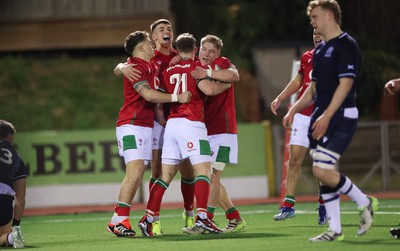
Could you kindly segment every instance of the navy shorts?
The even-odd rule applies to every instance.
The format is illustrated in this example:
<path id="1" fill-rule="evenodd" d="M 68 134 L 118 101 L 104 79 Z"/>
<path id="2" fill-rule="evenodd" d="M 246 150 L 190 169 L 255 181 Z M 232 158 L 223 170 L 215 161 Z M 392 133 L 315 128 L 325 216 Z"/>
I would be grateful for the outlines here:
<path id="1" fill-rule="evenodd" d="M 8 224 L 11 220 L 13 216 L 13 203 L 14 197 L 9 195 L 1 194 L 0 195 L 0 226 L 3 226 Z"/>
<path id="2" fill-rule="evenodd" d="M 319 141 L 312 138 L 312 126 L 315 121 L 321 114 L 321 112 L 316 111 L 312 116 L 310 124 L 308 136 L 310 141 L 310 149 L 316 149 L 317 145 L 336 153 L 342 155 L 349 146 L 354 135 L 356 131 L 358 119 L 345 117 L 342 108 L 332 117 L 330 123 L 324 136 Z"/>

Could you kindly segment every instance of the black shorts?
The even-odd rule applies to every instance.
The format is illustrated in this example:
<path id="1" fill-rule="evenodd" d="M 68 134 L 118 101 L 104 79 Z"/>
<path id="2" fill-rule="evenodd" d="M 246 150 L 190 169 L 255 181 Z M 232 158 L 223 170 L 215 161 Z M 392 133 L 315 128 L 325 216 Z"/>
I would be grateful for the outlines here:
<path id="1" fill-rule="evenodd" d="M 9 195 L 1 194 L 0 195 L 0 226 L 3 226 L 9 223 L 11 220 L 13 216 L 13 203 L 14 197 Z"/>

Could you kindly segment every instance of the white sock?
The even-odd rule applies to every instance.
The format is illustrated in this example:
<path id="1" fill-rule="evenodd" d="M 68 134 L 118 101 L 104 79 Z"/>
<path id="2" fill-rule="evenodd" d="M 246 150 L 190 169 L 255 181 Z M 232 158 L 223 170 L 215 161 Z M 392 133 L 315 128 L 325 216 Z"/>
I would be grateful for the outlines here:
<path id="1" fill-rule="evenodd" d="M 356 203 L 359 209 L 363 207 L 368 206 L 370 202 L 367 196 L 347 177 L 343 175 L 341 175 L 341 182 L 345 181 L 344 182 L 344 184 L 339 189 L 340 192 L 347 195 L 348 196 Z"/>
<path id="2" fill-rule="evenodd" d="M 7 240 L 9 245 L 12 246 L 14 245 L 14 239 L 12 235 L 12 233 L 9 233 L 7 236 Z"/>
<path id="3" fill-rule="evenodd" d="M 194 215 L 194 211 L 189 211 L 185 210 L 185 215 L 188 217 L 193 217 Z"/>
<path id="4" fill-rule="evenodd" d="M 206 219 L 207 217 L 207 213 L 205 212 L 198 212 L 197 214 L 200 218 L 201 219 Z"/>
<path id="5" fill-rule="evenodd" d="M 322 194 L 322 196 L 327 214 L 329 223 L 329 228 L 333 231 L 337 233 L 341 233 L 342 232 L 341 228 L 340 209 L 340 193 L 338 192 L 334 192 L 330 193 Z"/>
<path id="6" fill-rule="evenodd" d="M 114 225 L 116 225 L 118 222 L 118 217 L 117 213 L 114 213 L 111 219 L 110 223 Z"/>
<path id="7" fill-rule="evenodd" d="M 117 222 L 117 223 L 121 222 L 130 217 L 128 216 L 117 216 L 115 217 Z"/>

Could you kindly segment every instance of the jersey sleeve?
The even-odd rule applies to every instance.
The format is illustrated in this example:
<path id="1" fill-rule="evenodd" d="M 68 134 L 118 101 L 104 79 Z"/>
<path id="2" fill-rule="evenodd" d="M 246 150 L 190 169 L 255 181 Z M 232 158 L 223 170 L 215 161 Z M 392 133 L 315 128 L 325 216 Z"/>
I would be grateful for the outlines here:
<path id="1" fill-rule="evenodd" d="M 305 66 L 307 60 L 306 57 L 307 59 L 306 53 L 304 53 L 301 58 L 300 63 L 299 69 L 298 70 L 298 74 L 304 76 L 304 72 Z"/>
<path id="2" fill-rule="evenodd" d="M 23 160 L 21 159 L 23 158 L 19 158 L 18 161 L 17 166 L 18 164 L 18 170 L 15 174 L 13 180 L 14 181 L 25 178 L 27 177 L 28 171 Z"/>
<path id="3" fill-rule="evenodd" d="M 340 49 L 340 53 L 338 56 L 338 63 L 337 67 L 338 74 L 338 78 L 350 78 L 355 79 L 357 76 L 357 70 L 359 67 L 359 63 L 360 53 L 358 49 L 358 46 L 350 40 L 348 39 L 343 43 Z"/>
<path id="4" fill-rule="evenodd" d="M 138 65 L 137 64 L 136 69 L 140 71 L 140 76 L 137 80 L 131 81 L 129 78 L 128 80 L 131 85 L 133 88 L 137 88 L 139 84 L 148 83 L 148 78 L 147 76 L 149 69 L 147 69 L 142 65 Z"/>
<path id="5" fill-rule="evenodd" d="M 215 60 L 215 65 L 219 65 L 218 66 L 221 70 L 230 69 L 236 69 L 236 66 L 233 64 L 231 62 L 228 58 L 224 57 L 220 57 Z"/>

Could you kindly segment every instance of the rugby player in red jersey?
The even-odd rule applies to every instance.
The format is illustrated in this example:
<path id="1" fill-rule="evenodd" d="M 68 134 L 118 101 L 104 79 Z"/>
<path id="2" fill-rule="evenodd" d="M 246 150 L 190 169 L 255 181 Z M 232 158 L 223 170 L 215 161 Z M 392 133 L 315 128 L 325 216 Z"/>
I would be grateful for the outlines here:
<path id="1" fill-rule="evenodd" d="M 143 236 L 153 236 L 152 227 L 154 213 L 160 210 L 162 198 L 172 179 L 177 172 L 179 164 L 185 159 L 189 159 L 195 174 L 195 196 L 197 204 L 197 215 L 194 227 L 203 229 L 213 233 L 221 233 L 222 231 L 211 222 L 207 216 L 207 202 L 209 197 L 210 181 L 211 151 L 207 136 L 207 130 L 204 123 L 204 103 L 207 96 L 217 95 L 230 87 L 230 84 L 224 84 L 214 83 L 206 78 L 196 80 L 189 74 L 198 67 L 202 67 L 200 63 L 194 61 L 196 51 L 195 42 L 196 41 L 192 35 L 186 33 L 179 36 L 176 41 L 176 45 L 181 60 L 176 64 L 167 68 L 163 73 L 164 85 L 167 93 L 172 93 L 176 94 L 189 90 L 192 94 L 191 102 L 183 105 L 171 104 L 170 111 L 165 131 L 162 158 L 162 172 L 161 176 L 155 183 L 151 189 L 150 196 L 147 206 L 146 213 L 139 223 Z"/>
<path id="2" fill-rule="evenodd" d="M 279 214 L 274 215 L 274 220 L 281 221 L 295 217 L 295 192 L 302 165 L 309 146 L 308 132 L 310 121 L 310 117 L 313 110 L 313 104 L 310 105 L 295 115 L 291 130 L 290 143 L 290 152 L 289 163 L 286 178 L 286 193 L 284 201 Z M 307 51 L 302 55 L 298 72 L 296 76 L 291 80 L 280 94 L 275 98 L 271 104 L 271 111 L 276 115 L 281 102 L 298 92 L 298 98 L 300 98 L 311 83 L 311 77 L 313 66 L 313 56 L 315 48 L 323 41 L 322 35 L 317 34 L 314 29 L 313 34 L 314 49 Z M 319 225 L 326 224 L 327 220 L 325 207 L 321 196 L 320 195 L 318 200 L 319 204 L 318 209 L 319 214 L 318 221 Z"/>
<path id="3" fill-rule="evenodd" d="M 178 55 L 177 51 L 172 46 L 172 42 L 174 38 L 173 30 L 170 21 L 165 19 L 159 19 L 150 24 L 151 37 L 156 47 L 154 51 L 155 56 L 150 60 L 154 63 L 158 70 L 158 78 L 162 80 L 162 73 L 169 65 L 172 59 Z M 149 183 L 149 191 L 158 177 L 159 179 L 161 172 L 161 157 L 163 142 L 164 128 L 169 110 L 169 104 L 156 104 L 156 112 L 159 116 L 154 122 L 153 132 L 152 139 L 153 137 L 152 149 L 153 149 L 151 165 L 151 175 Z M 181 182 L 181 190 L 185 209 L 183 215 L 185 227 L 191 227 L 194 223 L 194 214 L 193 210 L 194 200 L 194 174 L 191 168 L 186 168 L 190 163 L 186 160 L 180 164 Z M 140 70 L 133 64 L 128 65 L 120 62 L 114 70 L 116 75 L 123 75 L 132 80 L 137 80 Z M 153 227 L 153 231 L 154 235 L 162 235 L 162 230 L 159 212 L 155 212 Z M 163 112 L 165 116 L 162 116 Z"/>
<path id="4" fill-rule="evenodd" d="M 190 101 L 191 96 L 191 92 L 183 92 L 179 94 L 166 94 L 158 91 L 160 82 L 157 76 L 157 68 L 149 61 L 154 57 L 154 53 L 151 41 L 147 32 L 141 31 L 137 31 L 127 36 L 124 45 L 126 51 L 130 56 L 127 61 L 127 64 L 135 64 L 140 73 L 139 79 L 132 81 L 124 76 L 124 101 L 119 113 L 116 131 L 119 153 L 124 159 L 126 166 L 126 172 L 125 177 L 121 185 L 118 197 L 118 202 L 115 208 L 115 212 L 106 229 L 111 232 L 120 237 L 133 237 L 135 234 L 131 227 L 129 219 L 130 209 L 131 203 L 140 184 L 145 170 L 145 164 L 151 160 L 152 156 L 152 130 L 155 118 L 154 107 L 155 103 L 160 103 L 177 102 L 186 103 Z"/>

